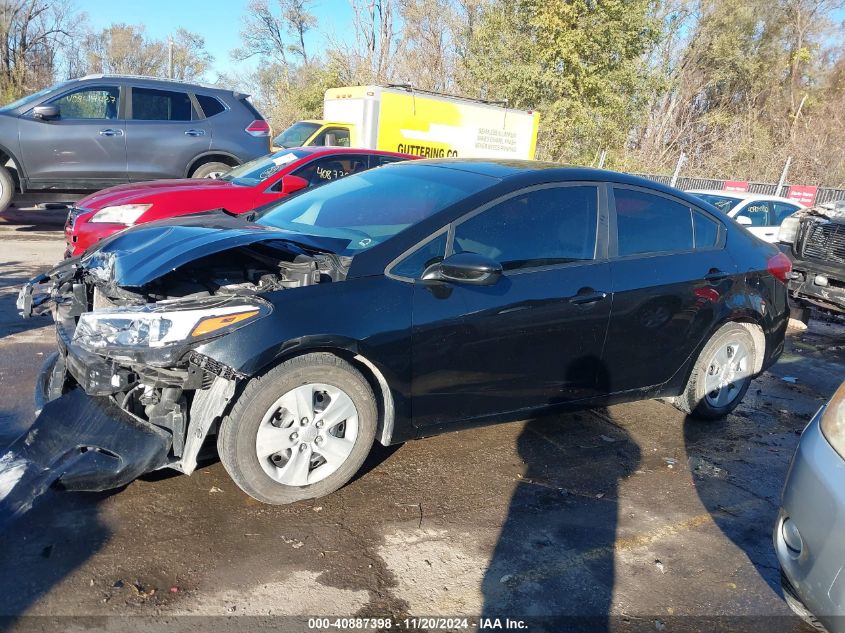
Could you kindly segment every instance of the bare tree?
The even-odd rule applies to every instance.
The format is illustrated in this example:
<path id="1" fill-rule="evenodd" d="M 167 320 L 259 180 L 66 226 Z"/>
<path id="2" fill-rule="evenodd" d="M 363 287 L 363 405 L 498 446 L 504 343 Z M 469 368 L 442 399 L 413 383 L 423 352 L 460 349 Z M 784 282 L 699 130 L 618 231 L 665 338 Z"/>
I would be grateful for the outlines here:
<path id="1" fill-rule="evenodd" d="M 393 63 L 399 48 L 399 42 L 397 38 L 396 12 L 398 0 L 350 0 L 353 11 L 353 25 L 355 30 L 357 71 L 366 81 L 388 81 L 393 79 Z"/>
<path id="2" fill-rule="evenodd" d="M 88 33 L 83 43 L 89 72 L 112 74 L 158 75 L 163 74 L 167 59 L 166 46 L 161 42 L 148 40 L 141 25 L 114 24 L 100 31 Z"/>
<path id="3" fill-rule="evenodd" d="M 266 0 L 252 0 L 248 6 L 247 13 L 243 20 L 244 27 L 240 34 L 243 46 L 232 51 L 232 58 L 239 61 L 256 56 L 282 68 L 285 89 L 289 89 L 291 82 L 291 61 L 288 54 L 299 56 L 303 63 L 308 63 L 308 57 L 305 44 L 305 34 L 316 25 L 316 19 L 308 10 L 313 0 L 277 0 L 274 7 Z M 288 41 L 289 36 L 293 36 L 293 42 Z"/>
<path id="4" fill-rule="evenodd" d="M 168 41 L 147 38 L 142 25 L 114 24 L 100 31 L 89 32 L 84 39 L 80 48 L 85 71 L 114 74 L 129 74 L 168 77 Z M 204 74 L 213 59 L 206 49 L 204 39 L 197 34 L 180 27 L 173 37 L 173 78 L 183 80 L 195 80 Z"/>
<path id="5" fill-rule="evenodd" d="M 458 24 L 458 17 L 453 8 L 450 0 L 401 0 L 400 9 L 402 28 L 401 34 L 402 50 L 396 64 L 396 75 L 411 82 L 417 87 L 431 90 L 448 91 L 454 82 L 454 73 L 456 58 L 454 40 Z"/>
<path id="6" fill-rule="evenodd" d="M 300 57 L 303 63 L 307 64 L 309 62 L 305 42 L 305 34 L 317 25 L 317 21 L 315 16 L 308 11 L 313 0 L 280 0 L 279 4 L 282 11 L 282 15 L 285 22 L 288 32 L 294 36 L 296 42 L 289 46 L 289 50 Z"/>
<path id="7" fill-rule="evenodd" d="M 52 83 L 62 54 L 79 30 L 82 18 L 74 12 L 72 5 L 46 0 L 3 0 L 0 4 L 0 89 L 6 99 L 12 99 Z"/>
<path id="8" fill-rule="evenodd" d="M 214 57 L 206 50 L 204 38 L 198 34 L 180 27 L 173 38 L 173 78 L 185 81 L 192 81 L 202 76 L 209 68 Z"/>

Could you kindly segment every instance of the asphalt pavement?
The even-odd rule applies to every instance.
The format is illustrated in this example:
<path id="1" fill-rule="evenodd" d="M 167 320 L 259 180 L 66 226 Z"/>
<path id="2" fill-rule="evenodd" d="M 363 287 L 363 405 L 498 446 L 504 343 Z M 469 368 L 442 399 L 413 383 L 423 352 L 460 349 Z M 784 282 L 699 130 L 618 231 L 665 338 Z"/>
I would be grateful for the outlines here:
<path id="1" fill-rule="evenodd" d="M 265 506 L 249 498 L 232 483 L 219 463 L 210 462 L 190 476 L 160 473 L 103 495 L 51 491 L 0 537 L 0 630 L 72 629 L 94 623 L 103 630 L 178 628 L 193 630 L 272 628 L 276 630 L 355 630 L 307 620 L 307 616 L 394 617 L 392 628 L 419 630 L 496 630 L 495 617 L 530 630 L 648 631 L 709 630 L 808 631 L 783 602 L 771 539 L 782 483 L 803 426 L 843 378 L 845 326 L 816 320 L 807 331 L 790 331 L 782 361 L 753 384 L 741 407 L 724 421 L 701 424 L 665 403 L 650 401 L 447 434 L 386 449 L 377 446 L 358 478 L 329 497 L 282 507 Z M 0 449 L 25 430 L 33 420 L 32 386 L 40 365 L 55 346 L 49 318 L 20 320 L 13 307 L 18 285 L 62 257 L 62 230 L 34 210 L 0 226 Z M 462 616 L 455 621 L 412 620 L 430 616 Z"/>

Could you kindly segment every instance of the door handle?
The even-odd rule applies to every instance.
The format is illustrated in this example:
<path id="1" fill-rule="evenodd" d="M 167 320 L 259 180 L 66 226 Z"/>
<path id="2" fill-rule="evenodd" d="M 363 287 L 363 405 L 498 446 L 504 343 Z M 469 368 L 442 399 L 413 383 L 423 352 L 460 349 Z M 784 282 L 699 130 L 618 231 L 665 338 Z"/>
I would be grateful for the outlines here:
<path id="1" fill-rule="evenodd" d="M 100 135 L 109 137 L 114 136 L 123 136 L 123 131 L 119 129 L 108 128 L 99 131 Z"/>
<path id="2" fill-rule="evenodd" d="M 603 300 L 607 297 L 607 293 L 594 290 L 590 288 L 583 289 L 577 294 L 569 299 L 569 302 L 576 305 L 584 305 Z"/>
<path id="3" fill-rule="evenodd" d="M 185 135 L 190 136 L 196 137 L 205 135 L 205 131 L 201 129 L 189 129 L 184 132 Z"/>
<path id="4" fill-rule="evenodd" d="M 708 281 L 720 281 L 726 279 L 729 275 L 725 272 L 718 269 L 712 268 L 703 278 Z"/>

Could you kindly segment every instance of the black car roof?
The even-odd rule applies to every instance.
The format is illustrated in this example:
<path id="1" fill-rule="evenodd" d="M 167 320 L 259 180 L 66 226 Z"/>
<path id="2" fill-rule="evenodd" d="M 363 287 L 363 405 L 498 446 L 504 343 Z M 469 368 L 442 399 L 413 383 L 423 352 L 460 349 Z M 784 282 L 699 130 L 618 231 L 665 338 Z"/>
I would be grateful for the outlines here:
<path id="1" fill-rule="evenodd" d="M 443 158 L 418 160 L 411 163 L 417 166 L 426 165 L 480 174 L 526 186 L 532 184 L 553 181 L 563 182 L 570 181 L 589 181 L 610 182 L 644 187 L 685 199 L 697 206 L 707 205 L 703 201 L 680 190 L 645 178 L 621 172 L 585 167 L 567 166 L 552 162 L 528 160 L 504 159 Z M 394 167 L 402 167 L 400 162 Z"/>

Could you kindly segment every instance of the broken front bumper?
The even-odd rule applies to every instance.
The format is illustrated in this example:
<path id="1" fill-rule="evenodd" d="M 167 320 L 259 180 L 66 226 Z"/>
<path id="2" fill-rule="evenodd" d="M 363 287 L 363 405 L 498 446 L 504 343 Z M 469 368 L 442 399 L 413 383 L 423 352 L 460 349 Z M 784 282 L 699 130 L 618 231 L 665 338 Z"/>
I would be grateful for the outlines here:
<path id="1" fill-rule="evenodd" d="M 0 493 L 0 525 L 27 510 L 37 497 L 53 484 L 68 490 L 100 491 L 124 486 L 144 473 L 163 467 L 167 462 L 171 439 L 167 432 L 121 410 L 111 398 L 90 397 L 77 387 L 54 400 L 47 402 L 28 431 L 14 442 L 0 458 L 0 480 L 4 484 Z"/>

